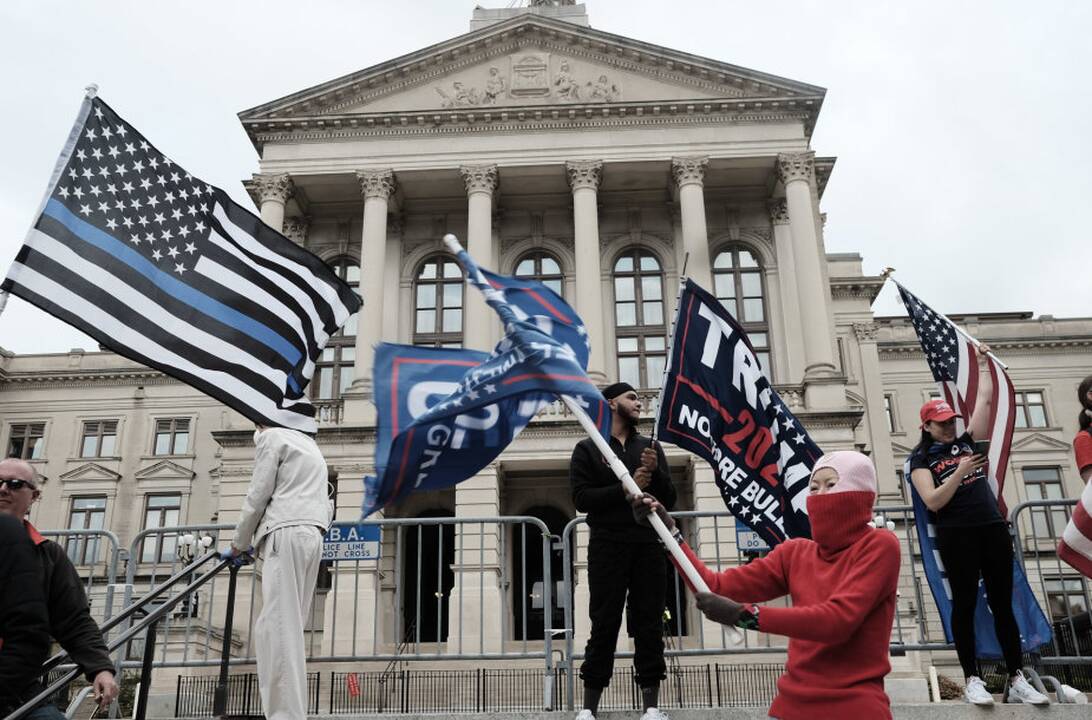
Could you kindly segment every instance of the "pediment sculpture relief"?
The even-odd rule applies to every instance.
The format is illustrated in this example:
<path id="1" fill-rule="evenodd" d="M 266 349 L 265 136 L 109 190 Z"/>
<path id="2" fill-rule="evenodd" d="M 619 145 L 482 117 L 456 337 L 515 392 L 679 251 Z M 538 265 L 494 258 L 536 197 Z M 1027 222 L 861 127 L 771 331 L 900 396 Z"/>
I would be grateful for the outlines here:
<path id="1" fill-rule="evenodd" d="M 508 73 L 495 65 L 489 66 L 480 85 L 463 80 L 452 81 L 449 87 L 438 86 L 434 88 L 444 109 L 493 106 L 502 100 L 553 99 L 563 102 L 579 102 L 608 103 L 620 100 L 621 92 L 618 83 L 605 73 L 591 74 L 586 78 L 578 76 L 567 59 L 558 59 L 554 71 L 550 72 L 549 54 L 533 53 L 511 56 Z"/>

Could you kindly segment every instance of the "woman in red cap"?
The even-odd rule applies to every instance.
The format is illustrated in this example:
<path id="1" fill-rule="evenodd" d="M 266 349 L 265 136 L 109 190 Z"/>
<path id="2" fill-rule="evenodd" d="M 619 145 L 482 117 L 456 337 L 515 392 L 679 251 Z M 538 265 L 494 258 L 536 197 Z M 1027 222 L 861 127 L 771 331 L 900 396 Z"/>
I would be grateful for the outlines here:
<path id="1" fill-rule="evenodd" d="M 910 456 L 911 482 L 929 511 L 929 519 L 936 529 L 936 545 L 945 568 L 952 595 L 951 630 L 965 679 L 964 700 L 977 705 L 993 705 L 993 697 L 986 689 L 977 664 L 974 620 L 980 576 L 983 580 L 988 601 L 1009 677 L 1006 702 L 1046 704 L 1050 701 L 1030 685 L 1021 672 L 1021 646 L 1019 630 L 1012 607 L 1014 551 L 1006 520 L 1001 514 L 987 474 L 988 456 L 975 453 L 974 438 L 986 439 L 993 401 L 992 382 L 980 381 L 973 413 L 963 434 L 957 436 L 956 418 L 961 416 L 944 400 L 932 400 L 921 406 L 921 440 Z M 980 380 L 992 378 L 987 363 L 988 346 L 981 345 L 978 354 Z"/>

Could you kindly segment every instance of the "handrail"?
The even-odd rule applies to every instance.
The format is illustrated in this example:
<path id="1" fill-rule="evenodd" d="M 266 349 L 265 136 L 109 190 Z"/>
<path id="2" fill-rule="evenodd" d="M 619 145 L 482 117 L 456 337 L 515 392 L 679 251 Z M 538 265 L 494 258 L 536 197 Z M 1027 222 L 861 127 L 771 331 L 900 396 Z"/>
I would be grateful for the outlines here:
<path id="1" fill-rule="evenodd" d="M 232 564 L 230 560 L 222 560 L 214 568 L 196 579 L 116 638 L 107 643 L 107 650 L 111 652 L 121 647 L 141 633 L 155 626 L 160 620 L 184 599 L 191 595 L 225 568 Z M 56 681 L 8 715 L 4 720 L 17 720 L 25 715 L 49 697 L 69 684 L 77 677 L 80 671 L 78 667 L 69 671 Z M 104 627 L 112 627 L 124 617 L 127 618 L 163 592 L 169 584 L 174 584 L 183 576 L 184 571 L 179 573 L 113 618 Z M 146 703 L 149 668 L 145 667 L 141 679 L 141 704 Z M 192 564 L 190 569 L 199 567 L 210 559 L 218 556 L 217 552 L 213 551 Z M 147 641 L 145 651 L 147 661 L 148 647 L 152 641 Z M 136 716 L 139 720 L 143 720 L 143 713 L 138 712 Z M 55 664 L 56 657 L 46 662 Z M 66 653 L 57 656 L 63 658 Z"/>
<path id="2" fill-rule="evenodd" d="M 108 631 L 129 618 L 138 611 L 161 595 L 168 589 L 213 558 L 217 556 L 218 552 L 212 551 L 203 557 L 196 560 L 186 567 L 157 586 L 133 603 L 123 608 L 119 614 L 112 617 L 100 626 L 100 630 L 104 637 Z M 44 663 L 42 669 L 43 674 L 53 669 L 62 663 L 69 655 L 67 651 L 62 650 Z"/>

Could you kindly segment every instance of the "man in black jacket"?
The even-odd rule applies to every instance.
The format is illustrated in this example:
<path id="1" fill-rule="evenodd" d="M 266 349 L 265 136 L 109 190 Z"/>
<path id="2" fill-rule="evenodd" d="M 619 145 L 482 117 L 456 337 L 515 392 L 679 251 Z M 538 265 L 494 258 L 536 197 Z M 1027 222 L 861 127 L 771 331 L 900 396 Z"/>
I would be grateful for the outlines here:
<path id="1" fill-rule="evenodd" d="M 0 461 L 0 507 L 0 513 L 23 522 L 26 534 L 35 547 L 40 582 L 48 613 L 49 633 L 69 655 L 93 685 L 95 697 L 104 709 L 119 695 L 114 675 L 115 671 L 100 630 L 91 616 L 82 581 L 64 549 L 55 542 L 45 539 L 25 518 L 31 506 L 40 496 L 34 469 L 25 461 L 10 458 Z M 47 720 L 63 716 L 53 705 L 43 705 L 27 716 L 28 720 Z M 24 702 L 43 690 L 40 680 L 35 680 L 19 694 Z"/>
<path id="2" fill-rule="evenodd" d="M 663 717 L 657 708 L 659 683 L 665 676 L 663 625 L 667 560 L 652 528 L 637 524 L 621 483 L 589 437 L 577 444 L 572 455 L 570 470 L 571 489 L 577 511 L 586 512 L 590 533 L 588 556 L 591 631 L 580 672 L 584 685 L 584 707 L 577 720 L 593 720 L 602 691 L 609 683 L 613 671 L 614 653 L 624 607 L 628 607 L 629 629 L 635 644 L 634 665 L 645 711 L 642 720 L 659 720 Z M 612 409 L 611 447 L 642 490 L 656 497 L 666 507 L 674 507 L 676 495 L 662 449 L 635 431 L 643 404 L 632 386 L 623 382 L 608 386 L 603 392 Z"/>
<path id="3" fill-rule="evenodd" d="M 20 704 L 19 699 L 26 688 L 33 682 L 42 663 L 48 658 L 50 647 L 46 606 L 38 577 L 38 566 L 35 550 L 21 524 L 10 516 L 0 515 L 0 621 L 0 716 L 6 716 Z M 7 480 L 0 478 L 0 483 L 6 484 Z"/>

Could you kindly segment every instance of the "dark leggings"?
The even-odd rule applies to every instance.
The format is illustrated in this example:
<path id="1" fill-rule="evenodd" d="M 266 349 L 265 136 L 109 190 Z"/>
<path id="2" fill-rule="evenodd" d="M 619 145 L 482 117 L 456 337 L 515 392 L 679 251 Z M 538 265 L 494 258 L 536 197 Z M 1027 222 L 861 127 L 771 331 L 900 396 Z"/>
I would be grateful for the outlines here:
<path id="1" fill-rule="evenodd" d="M 1021 668 L 1021 647 L 1019 630 L 1012 608 L 1013 586 L 1013 545 L 1006 526 L 1003 522 L 982 526 L 937 528 L 937 545 L 951 589 L 953 606 L 951 620 L 951 626 L 958 657 L 965 677 L 980 676 L 976 660 L 974 619 L 977 602 L 979 577 L 984 581 L 988 605 L 993 616 L 995 631 L 1003 653 L 1008 673 L 1012 675 Z"/>

